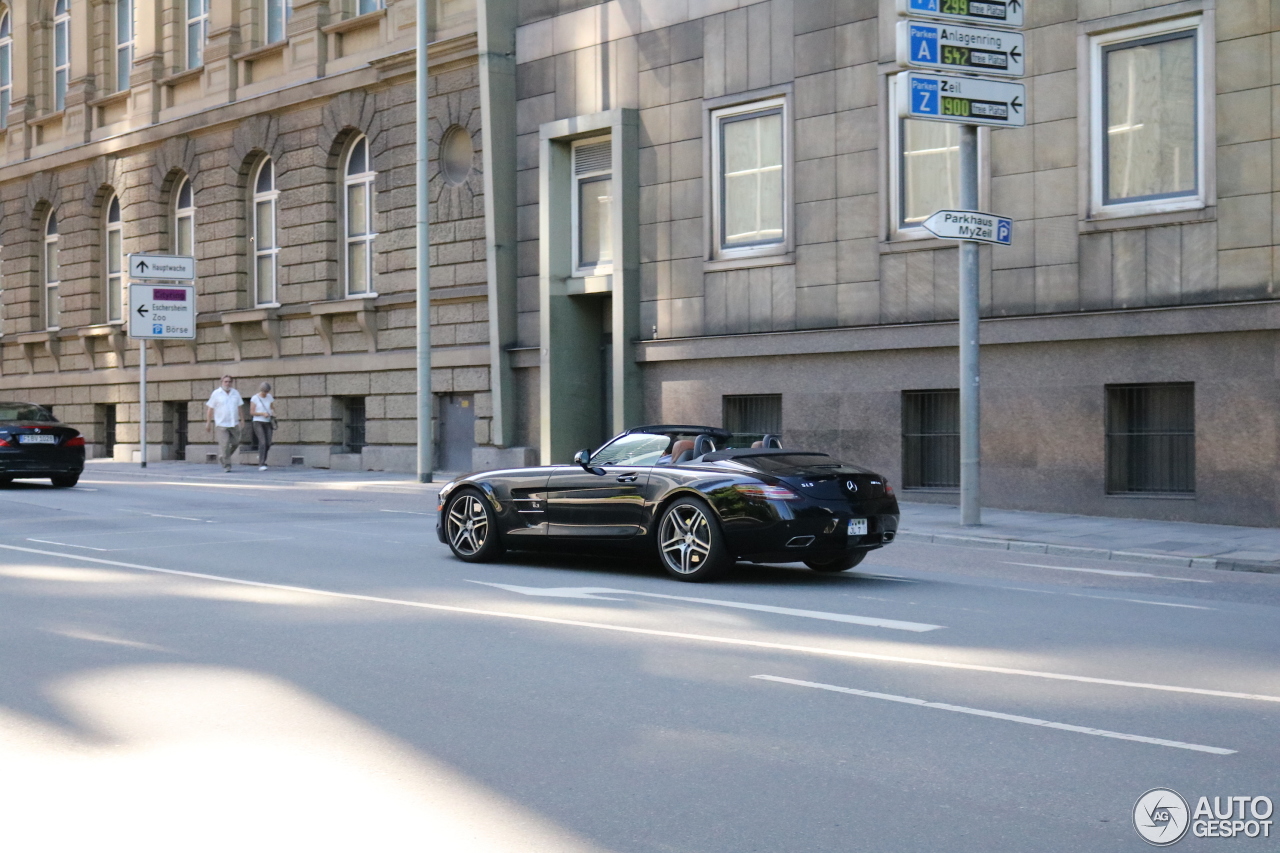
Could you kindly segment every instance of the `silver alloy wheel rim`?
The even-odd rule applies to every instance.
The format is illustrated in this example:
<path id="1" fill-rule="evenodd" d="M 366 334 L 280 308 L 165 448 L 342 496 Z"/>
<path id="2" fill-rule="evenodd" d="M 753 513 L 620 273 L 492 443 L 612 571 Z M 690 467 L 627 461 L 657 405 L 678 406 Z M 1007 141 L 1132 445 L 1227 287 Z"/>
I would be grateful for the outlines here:
<path id="1" fill-rule="evenodd" d="M 687 504 L 674 506 L 664 517 L 659 532 L 659 548 L 663 561 L 671 571 L 684 575 L 692 574 L 702 568 L 706 563 L 711 551 L 711 534 L 709 521 L 697 507 Z"/>
<path id="2" fill-rule="evenodd" d="M 484 507 L 479 499 L 473 495 L 464 495 L 450 506 L 447 518 L 447 531 L 450 544 L 456 552 L 464 556 L 473 556 L 483 547 L 487 539 L 489 520 Z"/>

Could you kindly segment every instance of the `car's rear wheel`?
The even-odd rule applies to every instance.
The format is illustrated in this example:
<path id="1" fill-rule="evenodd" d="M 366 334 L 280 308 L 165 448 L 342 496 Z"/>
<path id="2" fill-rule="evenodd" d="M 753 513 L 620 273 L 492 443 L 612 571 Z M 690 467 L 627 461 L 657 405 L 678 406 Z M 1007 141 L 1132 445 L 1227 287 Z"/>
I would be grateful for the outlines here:
<path id="1" fill-rule="evenodd" d="M 659 522 L 657 539 L 659 556 L 665 570 L 676 579 L 689 582 L 699 582 L 711 579 L 726 569 L 731 562 L 720 528 L 712 510 L 702 501 L 692 497 L 678 499 L 665 509 Z"/>
<path id="2" fill-rule="evenodd" d="M 78 482 L 79 474 L 72 474 L 70 475 L 63 475 L 53 476 L 50 478 L 53 486 L 59 488 L 65 488 L 74 487 Z"/>
<path id="3" fill-rule="evenodd" d="M 814 571 L 826 573 L 836 573 L 846 571 L 855 567 L 861 563 L 868 552 L 862 551 L 848 553 L 835 558 L 820 560 L 805 560 L 805 565 Z"/>
<path id="4" fill-rule="evenodd" d="M 487 500 L 476 491 L 466 490 L 452 498 L 445 509 L 445 530 L 448 543 L 455 556 L 467 562 L 485 562 L 498 558 L 505 550 L 500 541 L 495 513 Z"/>

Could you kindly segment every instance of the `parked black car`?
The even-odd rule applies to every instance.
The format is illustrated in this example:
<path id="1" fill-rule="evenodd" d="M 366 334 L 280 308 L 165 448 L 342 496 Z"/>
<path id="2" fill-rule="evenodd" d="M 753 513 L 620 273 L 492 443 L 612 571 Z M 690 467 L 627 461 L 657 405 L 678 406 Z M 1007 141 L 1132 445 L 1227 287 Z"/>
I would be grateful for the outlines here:
<path id="1" fill-rule="evenodd" d="M 14 479 L 49 478 L 55 487 L 74 487 L 85 467 L 85 441 L 79 431 L 58 421 L 50 412 L 38 405 L 19 402 L 0 402 L 0 485 L 9 485 Z"/>
<path id="2" fill-rule="evenodd" d="M 816 571 L 837 572 L 857 566 L 867 553 L 894 540 L 900 513 L 891 487 L 884 477 L 862 468 L 841 463 L 825 453 L 782 448 L 778 436 L 741 437 L 715 427 L 684 425 L 639 426 L 615 437 L 595 452 L 579 451 L 574 464 L 493 471 L 457 478 L 442 487 L 438 506 L 437 535 L 462 561 L 492 561 L 507 549 L 560 549 L 621 546 L 657 554 L 668 573 L 681 581 L 704 581 L 722 572 L 738 559 L 764 563 L 801 561 Z"/>

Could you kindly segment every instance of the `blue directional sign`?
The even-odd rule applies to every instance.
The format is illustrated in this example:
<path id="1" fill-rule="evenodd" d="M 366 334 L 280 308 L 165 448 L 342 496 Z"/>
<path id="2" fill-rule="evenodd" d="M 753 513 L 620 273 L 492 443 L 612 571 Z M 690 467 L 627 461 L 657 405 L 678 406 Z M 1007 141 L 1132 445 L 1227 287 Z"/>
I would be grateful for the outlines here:
<path id="1" fill-rule="evenodd" d="M 1006 30 L 966 27 L 933 22 L 903 21 L 897 24 L 898 61 L 900 65 L 926 68 L 944 71 L 960 71 L 1009 77 L 1022 77 L 1025 72 L 1025 40 L 1022 34 Z"/>
<path id="2" fill-rule="evenodd" d="M 1024 84 L 969 77 L 944 76 L 911 71 L 901 76 L 906 79 L 900 87 L 899 115 L 904 118 L 912 118 L 997 127 L 1022 127 L 1026 124 L 1025 103 L 1025 88 Z"/>
<path id="3" fill-rule="evenodd" d="M 1002 26 L 1022 28 L 1025 0 L 897 0 L 898 13 L 903 16 L 926 17 L 961 23 Z"/>

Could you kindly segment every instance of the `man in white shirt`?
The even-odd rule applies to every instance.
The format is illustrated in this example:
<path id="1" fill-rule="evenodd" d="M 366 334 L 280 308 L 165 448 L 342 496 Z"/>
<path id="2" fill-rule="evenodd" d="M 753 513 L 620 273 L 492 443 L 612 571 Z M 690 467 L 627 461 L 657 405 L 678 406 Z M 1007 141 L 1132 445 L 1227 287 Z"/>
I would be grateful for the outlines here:
<path id="1" fill-rule="evenodd" d="M 206 429 L 215 428 L 219 449 L 219 460 L 225 472 L 231 472 L 233 455 L 240 443 L 240 434 L 243 421 L 242 412 L 243 400 L 238 391 L 233 387 L 234 379 L 229 375 L 223 375 L 220 386 L 213 391 L 206 405 L 207 410 Z"/>

